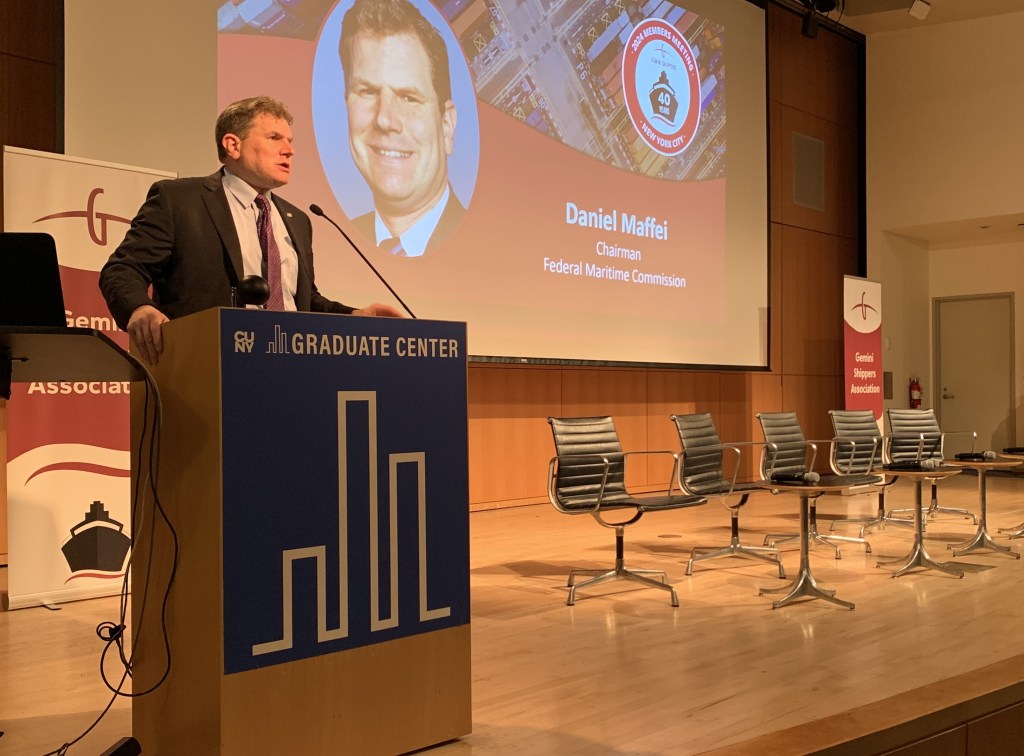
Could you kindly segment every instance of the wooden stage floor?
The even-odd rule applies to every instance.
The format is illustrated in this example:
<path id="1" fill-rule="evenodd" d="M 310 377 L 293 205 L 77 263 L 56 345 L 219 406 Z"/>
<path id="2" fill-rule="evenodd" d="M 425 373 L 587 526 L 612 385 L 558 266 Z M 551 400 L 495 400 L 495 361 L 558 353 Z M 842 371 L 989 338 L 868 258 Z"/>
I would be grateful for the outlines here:
<path id="1" fill-rule="evenodd" d="M 466 738 L 425 751 L 433 756 L 476 754 L 805 754 L 1024 681 L 1024 564 L 1009 556 L 983 550 L 954 559 L 967 572 L 963 580 L 931 570 L 894 578 L 875 560 L 909 553 L 912 529 L 893 526 L 871 534 L 872 556 L 855 544 L 844 545 L 840 561 L 823 545 L 812 550 L 811 565 L 817 580 L 857 606 L 853 612 L 818 599 L 772 610 L 771 597 L 758 595 L 758 588 L 783 585 L 771 564 L 731 557 L 698 564 L 692 577 L 685 577 L 685 560 L 694 544 L 728 544 L 730 518 L 715 501 L 701 508 L 650 515 L 626 531 L 627 566 L 664 569 L 679 593 L 681 607 L 671 608 L 667 593 L 620 581 L 579 593 L 575 607 L 565 607 L 565 579 L 571 567 L 604 567 L 614 561 L 613 534 L 585 516 L 565 517 L 546 504 L 470 515 L 474 732 Z M 101 644 L 93 630 L 100 621 L 114 619 L 118 602 L 112 598 L 66 604 L 58 612 L 36 607 L 0 615 L 0 753 L 41 755 L 80 734 L 109 700 L 97 676 Z M 757 493 L 740 514 L 745 543 L 760 544 L 760 533 L 796 530 L 798 501 L 795 496 Z M 1024 522 L 1024 478 L 990 476 L 988 499 L 990 531 Z M 130 702 L 120 699 L 96 729 L 70 753 L 96 754 L 130 732 Z M 928 524 L 927 548 L 937 559 L 951 559 L 946 544 L 967 540 L 975 531 L 969 520 L 943 514 Z M 822 531 L 837 516 L 873 513 L 875 497 L 827 497 L 818 504 Z M 977 478 L 960 474 L 940 485 L 940 503 L 977 510 Z M 890 492 L 888 506 L 910 506 L 912 485 L 902 480 Z M 798 568 L 796 544 L 787 544 L 782 559 L 791 576 Z M 996 538 L 1021 553 L 1024 542 Z"/>

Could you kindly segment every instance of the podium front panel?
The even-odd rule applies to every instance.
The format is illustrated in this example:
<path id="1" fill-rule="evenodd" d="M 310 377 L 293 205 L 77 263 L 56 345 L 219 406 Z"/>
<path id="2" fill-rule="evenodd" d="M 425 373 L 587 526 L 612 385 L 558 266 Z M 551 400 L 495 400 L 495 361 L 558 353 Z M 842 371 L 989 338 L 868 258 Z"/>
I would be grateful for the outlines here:
<path id="1" fill-rule="evenodd" d="M 224 310 L 221 323 L 222 374 L 224 673 L 231 674 L 469 624 L 467 435 L 465 325 L 456 323 Z"/>
<path id="2" fill-rule="evenodd" d="M 164 354 L 152 371 L 160 390 L 160 434 L 146 441 L 146 428 L 155 426 L 157 404 L 133 390 L 133 475 L 147 495 L 142 507 L 155 526 L 138 531 L 133 572 L 133 686 L 150 692 L 133 701 L 133 731 L 147 754 L 361 753 L 370 756 L 405 753 L 471 732 L 471 701 L 465 324 L 225 309 L 199 313 L 164 324 Z M 170 584 L 166 605 L 149 594 Z M 159 504 L 148 495 L 148 481 L 158 480 Z"/>

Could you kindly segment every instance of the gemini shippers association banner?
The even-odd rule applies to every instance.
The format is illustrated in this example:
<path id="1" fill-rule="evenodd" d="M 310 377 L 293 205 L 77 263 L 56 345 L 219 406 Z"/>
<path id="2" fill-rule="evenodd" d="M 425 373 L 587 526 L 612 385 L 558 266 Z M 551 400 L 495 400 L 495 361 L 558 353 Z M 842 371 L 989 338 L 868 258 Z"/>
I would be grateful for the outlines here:
<path id="1" fill-rule="evenodd" d="M 882 423 L 883 396 L 881 284 L 860 277 L 844 276 L 844 303 L 845 409 L 871 409 L 877 422 Z"/>
<path id="2" fill-rule="evenodd" d="M 116 593 L 120 588 L 130 546 L 129 384 L 125 382 L 41 382 L 14 384 L 7 406 L 8 526 L 9 551 L 8 592 L 2 597 L 5 610 Z M 4 231 L 49 233 L 56 241 L 68 326 L 98 329 L 127 349 L 127 337 L 114 323 L 97 288 L 98 271 L 120 241 L 153 182 L 174 174 L 15 148 L 4 147 Z"/>

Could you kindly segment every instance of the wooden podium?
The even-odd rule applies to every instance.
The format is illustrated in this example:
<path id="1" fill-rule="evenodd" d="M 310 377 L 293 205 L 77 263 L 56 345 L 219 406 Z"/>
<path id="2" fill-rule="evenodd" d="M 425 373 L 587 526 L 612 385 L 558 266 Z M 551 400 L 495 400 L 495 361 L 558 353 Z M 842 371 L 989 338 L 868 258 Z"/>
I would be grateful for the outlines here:
<path id="1" fill-rule="evenodd" d="M 132 393 L 133 481 L 141 491 L 132 570 L 133 692 L 154 691 L 133 700 L 133 732 L 145 753 L 244 754 L 318 753 L 397 754 L 456 738 L 471 731 L 466 380 L 465 324 L 223 309 L 199 313 L 164 325 L 164 355 L 154 370 L 162 405 L 154 444 L 155 400 L 137 385 Z M 171 533 L 161 509 L 177 533 L 178 551 L 166 611 L 167 659 L 160 609 L 175 560 Z"/>

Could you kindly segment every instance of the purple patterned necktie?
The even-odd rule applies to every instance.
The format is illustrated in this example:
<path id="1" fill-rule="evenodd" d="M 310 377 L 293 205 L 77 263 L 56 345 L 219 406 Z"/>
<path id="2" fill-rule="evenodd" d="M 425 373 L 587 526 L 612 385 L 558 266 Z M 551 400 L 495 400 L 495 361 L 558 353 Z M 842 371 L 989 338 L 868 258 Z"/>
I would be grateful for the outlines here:
<path id="1" fill-rule="evenodd" d="M 280 252 L 273 233 L 269 200 L 259 193 L 254 200 L 260 212 L 257 221 L 257 231 L 265 265 L 267 279 L 270 291 L 270 296 L 265 306 L 267 310 L 284 311 L 284 303 L 281 279 L 281 259 Z"/>

